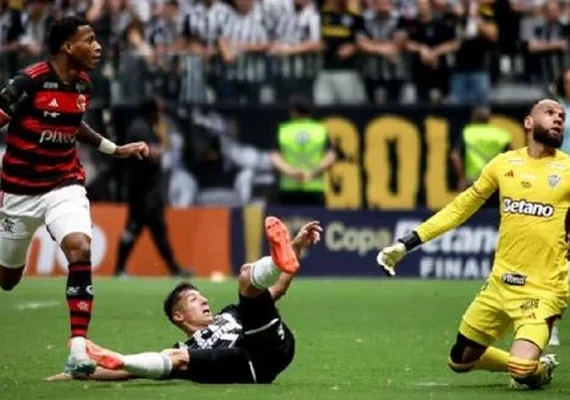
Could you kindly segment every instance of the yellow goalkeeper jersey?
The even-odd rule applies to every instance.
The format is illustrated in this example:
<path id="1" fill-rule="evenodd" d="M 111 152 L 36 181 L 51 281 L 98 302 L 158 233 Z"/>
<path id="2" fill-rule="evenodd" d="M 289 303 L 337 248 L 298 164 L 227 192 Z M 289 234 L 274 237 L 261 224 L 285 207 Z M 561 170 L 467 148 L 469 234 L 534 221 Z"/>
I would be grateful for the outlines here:
<path id="1" fill-rule="evenodd" d="M 570 232 L 570 157 L 558 150 L 553 156 L 537 159 L 528 157 L 527 147 L 497 155 L 484 169 L 477 181 L 468 189 L 459 195 L 443 209 L 419 226 L 416 231 L 423 243 L 428 241 L 461 224 L 477 211 L 495 191 L 499 189 L 501 213 L 498 244 L 491 274 L 504 279 L 511 279 L 510 284 L 567 295 L 568 289 L 568 240 Z"/>

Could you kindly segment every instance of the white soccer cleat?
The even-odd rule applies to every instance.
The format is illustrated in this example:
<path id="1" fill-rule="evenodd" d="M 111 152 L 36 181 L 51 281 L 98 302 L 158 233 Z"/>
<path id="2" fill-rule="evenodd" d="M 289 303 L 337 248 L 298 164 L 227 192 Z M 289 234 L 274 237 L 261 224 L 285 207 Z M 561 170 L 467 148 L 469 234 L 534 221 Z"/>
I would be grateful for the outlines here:
<path id="1" fill-rule="evenodd" d="M 85 337 L 74 337 L 69 340 L 68 345 L 70 352 L 65 365 L 64 372 L 69 374 L 76 378 L 84 378 L 95 372 L 96 368 L 96 362 L 90 359 L 86 350 L 87 343 Z"/>
<path id="2" fill-rule="evenodd" d="M 71 375 L 76 378 L 83 378 L 88 376 L 94 373 L 96 369 L 96 363 L 92 360 L 87 357 L 83 358 L 80 358 L 73 355 L 69 355 L 66 361 L 64 372 Z"/>
<path id="3" fill-rule="evenodd" d="M 391 246 L 385 248 L 378 253 L 376 261 L 386 274 L 391 277 L 396 275 L 395 271 L 395 267 L 398 262 L 403 258 L 406 253 L 406 249 L 403 243 L 399 242 Z"/>
<path id="4" fill-rule="evenodd" d="M 546 370 L 546 377 L 547 381 L 543 384 L 548 384 L 552 381 L 553 377 L 553 372 L 559 364 L 559 363 L 556 358 L 556 354 L 549 354 L 542 356 L 539 360 L 544 366 Z"/>
<path id="5" fill-rule="evenodd" d="M 540 357 L 539 362 L 544 365 L 545 371 L 545 380 L 540 386 L 536 387 L 526 384 L 518 382 L 511 378 L 509 386 L 511 389 L 520 390 L 533 390 L 537 389 L 542 386 L 550 384 L 553 378 L 553 372 L 559 364 L 556 358 L 555 354 L 548 354 Z"/>
<path id="6" fill-rule="evenodd" d="M 548 345 L 551 346 L 560 346 L 559 330 L 557 325 L 554 325 L 552 329 L 552 330 Z"/>

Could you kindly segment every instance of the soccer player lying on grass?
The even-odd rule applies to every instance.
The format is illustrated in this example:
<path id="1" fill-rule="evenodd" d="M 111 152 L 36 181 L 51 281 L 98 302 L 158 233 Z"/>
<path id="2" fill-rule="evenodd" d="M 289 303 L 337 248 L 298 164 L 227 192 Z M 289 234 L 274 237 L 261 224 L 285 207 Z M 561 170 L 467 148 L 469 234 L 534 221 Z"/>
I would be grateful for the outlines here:
<path id="1" fill-rule="evenodd" d="M 265 229 L 272 255 L 243 266 L 239 276 L 239 304 L 226 306 L 219 314 L 212 315 L 206 298 L 190 283 L 179 284 L 167 297 L 164 304 L 164 310 L 171 322 L 187 334 L 189 338 L 186 342 L 176 344 L 173 349 L 132 355 L 122 355 L 88 342 L 88 354 L 98 365 L 97 371 L 86 379 L 93 380 L 123 380 L 133 378 L 172 379 L 185 379 L 201 383 L 271 383 L 293 360 L 295 344 L 294 336 L 281 319 L 275 304 L 286 292 L 299 266 L 298 259 L 301 251 L 319 242 L 322 229 L 317 221 L 305 225 L 291 242 L 286 225 L 274 217 L 266 217 Z M 61 374 L 47 379 L 52 381 L 73 379 L 67 374 Z"/>
<path id="2" fill-rule="evenodd" d="M 377 261 L 388 275 L 394 275 L 396 264 L 413 248 L 427 242 L 460 225 L 477 211 L 495 191 L 499 191 L 501 198 L 500 234 L 492 272 L 487 281 L 464 314 L 460 324 L 456 342 L 450 352 L 449 365 L 455 372 L 467 372 L 473 370 L 501 371 L 508 372 L 512 378 L 511 386 L 519 388 L 537 388 L 549 383 L 557 363 L 553 355 L 540 356 L 548 342 L 554 321 L 561 317 L 567 306 L 568 288 L 568 236 L 570 229 L 570 157 L 557 150 L 561 146 L 566 115 L 563 106 L 556 101 L 544 99 L 533 104 L 523 123 L 528 139 L 528 147 L 500 154 L 489 162 L 476 182 L 439 212 L 393 245 L 384 249 L 378 254 Z M 509 352 L 490 346 L 506 333 L 514 324 L 514 341 Z"/>

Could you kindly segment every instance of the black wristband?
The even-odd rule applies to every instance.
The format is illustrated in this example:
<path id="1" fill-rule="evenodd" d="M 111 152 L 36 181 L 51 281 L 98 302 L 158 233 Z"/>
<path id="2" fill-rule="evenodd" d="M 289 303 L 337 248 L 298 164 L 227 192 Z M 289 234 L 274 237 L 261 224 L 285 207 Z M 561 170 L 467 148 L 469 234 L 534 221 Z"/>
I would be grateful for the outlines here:
<path id="1" fill-rule="evenodd" d="M 403 237 L 397 240 L 402 243 L 403 243 L 407 251 L 409 251 L 422 244 L 421 240 L 417 233 L 414 230 Z"/>

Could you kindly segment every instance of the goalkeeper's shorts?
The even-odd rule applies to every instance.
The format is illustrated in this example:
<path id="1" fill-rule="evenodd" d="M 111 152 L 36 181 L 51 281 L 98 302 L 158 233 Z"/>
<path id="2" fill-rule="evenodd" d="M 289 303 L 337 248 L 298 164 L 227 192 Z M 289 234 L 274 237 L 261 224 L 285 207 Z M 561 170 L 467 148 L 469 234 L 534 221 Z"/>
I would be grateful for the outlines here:
<path id="1" fill-rule="evenodd" d="M 567 297 L 563 294 L 557 295 L 550 293 L 528 291 L 527 293 L 519 287 L 515 290 L 496 276 L 491 276 L 474 299 L 464 314 L 459 330 L 462 335 L 478 343 L 488 346 L 505 335 L 512 328 L 515 334 L 515 339 L 526 339 L 536 344 L 539 348 L 544 349 L 549 339 L 549 328 L 546 321 L 553 318 L 560 318 L 567 306 Z"/>

